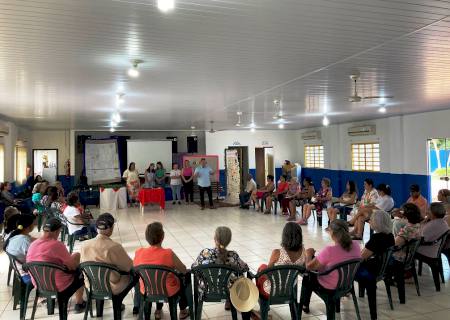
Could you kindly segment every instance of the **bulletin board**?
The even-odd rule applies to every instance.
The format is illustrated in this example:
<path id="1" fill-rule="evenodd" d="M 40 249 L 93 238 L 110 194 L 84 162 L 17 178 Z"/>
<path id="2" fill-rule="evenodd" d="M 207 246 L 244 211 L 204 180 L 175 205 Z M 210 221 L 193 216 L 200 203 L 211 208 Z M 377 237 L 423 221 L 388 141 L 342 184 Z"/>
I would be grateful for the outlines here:
<path id="1" fill-rule="evenodd" d="M 215 155 L 184 155 L 183 158 L 183 166 L 185 160 L 189 160 L 191 165 L 194 169 L 200 166 L 200 161 L 203 157 L 207 162 L 207 165 L 215 172 L 213 176 L 211 176 L 211 181 L 219 181 L 219 156 Z"/>

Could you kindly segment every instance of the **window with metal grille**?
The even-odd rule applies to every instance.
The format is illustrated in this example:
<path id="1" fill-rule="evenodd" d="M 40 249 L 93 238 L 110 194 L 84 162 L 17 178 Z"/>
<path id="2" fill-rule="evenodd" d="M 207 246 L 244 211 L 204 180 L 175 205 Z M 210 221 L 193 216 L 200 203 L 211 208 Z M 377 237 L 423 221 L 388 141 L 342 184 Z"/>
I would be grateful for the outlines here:
<path id="1" fill-rule="evenodd" d="M 323 145 L 306 145 L 305 148 L 305 167 L 316 168 L 324 168 L 324 149 Z"/>
<path id="2" fill-rule="evenodd" d="M 351 145 L 352 159 L 352 170 L 357 171 L 380 171 L 380 147 L 379 143 L 354 143 Z"/>

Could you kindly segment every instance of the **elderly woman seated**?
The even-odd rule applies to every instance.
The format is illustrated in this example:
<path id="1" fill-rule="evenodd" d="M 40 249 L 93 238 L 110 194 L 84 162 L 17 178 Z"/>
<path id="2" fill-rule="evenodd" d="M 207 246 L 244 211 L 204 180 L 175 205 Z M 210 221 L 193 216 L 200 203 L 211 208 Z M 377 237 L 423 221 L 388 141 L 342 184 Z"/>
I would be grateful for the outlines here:
<path id="1" fill-rule="evenodd" d="M 377 319 L 376 304 L 376 278 L 380 271 L 381 263 L 379 257 L 391 247 L 395 246 L 395 241 L 392 232 L 392 220 L 389 214 L 381 210 L 375 210 L 372 214 L 369 223 L 371 227 L 375 232 L 370 236 L 370 240 L 366 244 L 361 253 L 363 260 L 359 268 L 355 279 L 359 284 L 360 291 L 366 289 L 367 291 L 371 315 L 371 319 Z"/>
<path id="2" fill-rule="evenodd" d="M 347 223 L 341 220 L 336 220 L 330 223 L 329 230 L 330 236 L 334 243 L 329 245 L 324 248 L 316 255 L 314 249 L 310 248 L 306 250 L 306 269 L 316 271 L 324 271 L 338 264 L 349 260 L 361 258 L 361 250 L 358 241 L 352 241 L 351 237 L 349 233 Z M 325 275 L 319 276 L 316 274 L 310 274 L 303 278 L 301 292 L 301 301 L 304 313 L 309 313 L 309 306 L 312 293 L 315 289 L 326 288 L 324 289 L 335 290 L 338 283 L 339 276 L 337 271 Z"/>
<path id="3" fill-rule="evenodd" d="M 137 249 L 135 254 L 134 263 L 133 261 L 134 266 L 145 265 L 159 265 L 174 269 L 182 273 L 186 273 L 187 271 L 186 267 L 177 256 L 172 249 L 162 247 L 162 243 L 165 235 L 162 224 L 159 222 L 153 222 L 147 226 L 145 234 L 149 247 Z M 180 295 L 179 305 L 180 309 L 179 319 L 185 319 L 189 316 L 189 312 L 187 308 L 188 303 L 183 285 L 175 275 L 169 274 L 166 280 L 166 286 L 169 296 Z M 154 315 L 156 319 L 161 319 L 163 303 L 158 303 Z M 141 294 L 144 294 L 145 289 L 141 279 L 140 288 Z M 140 304 L 139 299 L 135 300 L 135 305 Z"/>
<path id="4" fill-rule="evenodd" d="M 303 208 L 302 218 L 297 222 L 302 225 L 307 225 L 309 217 L 311 216 L 312 210 L 316 210 L 317 215 L 320 226 L 321 224 L 322 209 L 325 209 L 331 205 L 332 195 L 331 181 L 327 178 L 323 178 L 321 182 L 321 188 L 317 194 L 311 200 L 312 203 L 304 205 Z"/>
<path id="5" fill-rule="evenodd" d="M 379 210 L 388 211 L 392 210 L 394 206 L 394 202 L 391 196 L 391 191 L 390 187 L 385 184 L 379 184 L 377 188 L 378 197 L 376 198 L 375 203 L 369 203 L 365 205 L 358 208 L 357 212 L 348 224 L 355 226 L 351 233 L 355 239 L 362 239 L 363 232 L 364 228 L 364 224 L 367 219 L 369 219 L 374 210 Z"/>
<path id="6" fill-rule="evenodd" d="M 231 250 L 227 250 L 227 248 L 230 243 L 232 238 L 232 234 L 231 229 L 225 226 L 220 226 L 216 228 L 214 237 L 215 247 L 213 248 L 206 248 L 202 250 L 192 265 L 192 268 L 202 265 L 213 264 L 229 265 L 235 267 L 241 271 L 241 272 L 245 272 L 249 271 L 249 267 L 239 256 L 236 252 Z M 230 310 L 230 301 L 226 301 L 225 306 L 225 310 Z M 246 314 L 245 317 L 248 318 L 251 314 Z M 201 290 L 201 284 L 200 287 Z"/>
<path id="7" fill-rule="evenodd" d="M 274 179 L 274 175 L 267 175 L 267 180 L 266 184 L 263 188 L 255 190 L 252 193 L 251 198 L 255 204 L 256 208 L 256 210 L 260 210 L 261 207 L 259 203 L 258 199 L 260 199 L 265 202 L 266 206 L 266 213 L 268 207 L 270 211 L 271 201 L 271 197 L 275 189 Z"/>

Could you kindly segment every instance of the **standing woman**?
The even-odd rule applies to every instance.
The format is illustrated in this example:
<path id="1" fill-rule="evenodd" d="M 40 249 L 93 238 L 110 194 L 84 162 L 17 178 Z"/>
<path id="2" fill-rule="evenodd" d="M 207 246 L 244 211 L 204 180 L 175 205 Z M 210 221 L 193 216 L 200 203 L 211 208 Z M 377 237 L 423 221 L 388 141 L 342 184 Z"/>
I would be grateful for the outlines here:
<path id="1" fill-rule="evenodd" d="M 131 162 L 129 165 L 128 169 L 123 173 L 123 178 L 126 179 L 127 188 L 130 200 L 131 207 L 132 205 L 133 207 L 133 203 L 138 203 L 138 197 L 140 185 L 139 177 L 139 173 L 135 167 L 135 163 Z"/>
<path id="2" fill-rule="evenodd" d="M 164 168 L 162 163 L 159 160 L 156 165 L 155 179 L 156 181 L 155 185 L 158 187 L 164 187 L 165 185 L 165 176 L 166 172 Z"/>
<path id="3" fill-rule="evenodd" d="M 178 199 L 178 204 L 182 205 L 181 204 L 181 170 L 179 170 L 177 162 L 172 164 L 172 169 L 170 172 L 170 184 L 172 192 L 173 203 L 174 205 Z"/>
<path id="4" fill-rule="evenodd" d="M 155 166 L 152 162 L 145 172 L 144 176 L 145 180 L 144 188 L 154 188 L 155 186 Z"/>
<path id="5" fill-rule="evenodd" d="M 182 179 L 185 197 L 186 202 L 188 205 L 189 201 L 193 204 L 193 196 L 194 194 L 193 189 L 194 183 L 193 185 L 194 172 L 189 160 L 185 160 L 184 162 L 184 166 L 182 170 L 182 174 L 181 179 Z"/>

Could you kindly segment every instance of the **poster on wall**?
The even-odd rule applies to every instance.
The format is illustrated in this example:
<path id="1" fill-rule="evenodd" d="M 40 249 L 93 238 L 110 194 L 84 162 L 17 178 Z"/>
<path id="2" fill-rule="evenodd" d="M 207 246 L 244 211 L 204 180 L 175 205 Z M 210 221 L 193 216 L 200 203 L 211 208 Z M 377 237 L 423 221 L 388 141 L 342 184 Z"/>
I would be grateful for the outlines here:
<path id="1" fill-rule="evenodd" d="M 58 169 L 58 149 L 33 149 L 33 164 L 34 176 L 40 175 L 43 179 L 48 181 L 53 184 L 56 181 Z"/>
<path id="2" fill-rule="evenodd" d="M 227 190 L 227 197 L 226 201 L 230 203 L 239 203 L 240 183 L 241 185 L 240 176 L 241 178 L 240 172 L 240 168 L 238 155 L 238 151 L 235 149 L 226 150 L 226 158 Z"/>

